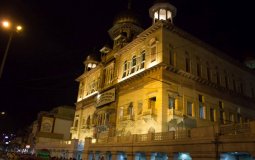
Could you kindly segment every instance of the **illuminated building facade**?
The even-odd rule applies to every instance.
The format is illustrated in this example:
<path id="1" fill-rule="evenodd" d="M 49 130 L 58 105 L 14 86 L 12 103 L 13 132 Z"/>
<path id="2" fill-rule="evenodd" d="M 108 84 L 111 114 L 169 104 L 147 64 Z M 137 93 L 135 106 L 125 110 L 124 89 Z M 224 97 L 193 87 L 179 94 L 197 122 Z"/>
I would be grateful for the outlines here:
<path id="1" fill-rule="evenodd" d="M 80 84 L 73 127 L 71 127 L 72 139 L 77 139 L 84 143 L 83 159 L 115 159 L 121 160 L 126 159 L 204 159 L 213 159 L 231 157 L 238 157 L 250 158 L 255 155 L 255 145 L 249 142 L 254 141 L 255 126 L 253 122 L 255 113 L 255 79 L 254 72 L 233 60 L 229 57 L 173 25 L 173 19 L 176 14 L 176 7 L 163 0 L 156 2 L 149 11 L 154 23 L 144 31 L 130 8 L 115 18 L 113 27 L 108 32 L 113 41 L 113 48 L 105 46 L 100 50 L 102 56 L 100 61 L 95 60 L 92 56 L 88 56 L 84 63 L 85 71 L 77 80 Z M 242 138 L 245 133 L 250 136 L 243 141 L 233 141 Z M 230 143 L 236 143 L 234 148 Z"/>

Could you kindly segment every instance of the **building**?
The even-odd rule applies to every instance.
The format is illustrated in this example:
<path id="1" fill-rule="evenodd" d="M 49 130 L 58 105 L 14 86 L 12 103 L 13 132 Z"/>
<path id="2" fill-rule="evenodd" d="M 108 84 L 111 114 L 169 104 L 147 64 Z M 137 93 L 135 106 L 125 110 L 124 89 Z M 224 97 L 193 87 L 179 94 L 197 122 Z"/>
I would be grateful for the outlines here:
<path id="1" fill-rule="evenodd" d="M 130 8 L 120 14 L 115 18 L 113 26 L 108 32 L 113 42 L 113 47 L 105 46 L 99 51 L 102 53 L 101 60 L 97 60 L 89 55 L 84 62 L 85 68 L 84 73 L 76 79 L 80 83 L 73 126 L 71 127 L 72 139 L 78 139 L 80 143 L 84 143 L 84 148 L 82 158 L 91 160 L 116 159 L 142 160 L 149 159 L 204 159 L 202 160 L 236 158 L 250 159 L 255 156 L 254 135 L 255 96 L 254 92 L 255 84 L 255 75 L 253 71 L 229 57 L 225 54 L 187 33 L 174 25 L 173 20 L 176 14 L 176 8 L 165 0 L 156 1 L 149 11 L 153 23 L 150 27 L 144 30 Z"/>
<path id="2" fill-rule="evenodd" d="M 70 129 L 71 125 L 72 127 L 75 110 L 73 106 L 59 106 L 52 109 L 52 110 L 48 112 L 44 111 L 39 112 L 37 120 L 33 122 L 32 127 L 32 132 L 29 137 L 29 143 L 30 147 L 28 148 L 34 149 L 37 155 L 42 154 L 41 152 L 43 152 L 45 153 L 44 154 L 50 154 L 50 156 L 70 158 L 74 157 L 76 153 L 74 149 L 78 146 L 75 140 L 70 141 L 71 136 L 70 131 Z M 46 153 L 45 152 L 46 150 L 48 152 Z"/>

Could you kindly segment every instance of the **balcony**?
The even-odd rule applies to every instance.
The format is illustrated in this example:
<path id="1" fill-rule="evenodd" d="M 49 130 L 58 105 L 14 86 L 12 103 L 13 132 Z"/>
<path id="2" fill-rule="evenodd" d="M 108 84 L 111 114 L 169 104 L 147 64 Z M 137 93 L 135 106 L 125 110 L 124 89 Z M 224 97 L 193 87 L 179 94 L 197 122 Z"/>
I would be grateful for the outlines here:
<path id="1" fill-rule="evenodd" d="M 122 121 L 131 120 L 135 120 L 135 115 L 127 115 L 123 116 L 119 118 L 121 122 Z"/>
<path id="2" fill-rule="evenodd" d="M 173 116 L 181 116 L 182 118 L 183 114 L 182 112 L 175 109 L 169 109 L 168 114 L 168 115 Z"/>

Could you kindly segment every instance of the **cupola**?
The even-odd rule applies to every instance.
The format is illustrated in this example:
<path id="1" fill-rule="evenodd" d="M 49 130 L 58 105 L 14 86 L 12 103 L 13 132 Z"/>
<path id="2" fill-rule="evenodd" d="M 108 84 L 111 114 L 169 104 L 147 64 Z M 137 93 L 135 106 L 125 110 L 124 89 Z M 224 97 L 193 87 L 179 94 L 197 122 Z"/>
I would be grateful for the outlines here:
<path id="1" fill-rule="evenodd" d="M 94 68 L 98 65 L 98 60 L 97 62 L 96 58 L 91 55 L 88 55 L 85 61 L 84 62 L 85 68 L 85 72 L 89 71 Z"/>
<path id="2" fill-rule="evenodd" d="M 176 7 L 172 5 L 166 0 L 156 0 L 154 4 L 149 10 L 150 17 L 153 19 L 153 23 L 157 22 L 159 20 L 168 21 L 172 23 L 173 23 L 173 19 L 176 15 L 177 11 Z"/>

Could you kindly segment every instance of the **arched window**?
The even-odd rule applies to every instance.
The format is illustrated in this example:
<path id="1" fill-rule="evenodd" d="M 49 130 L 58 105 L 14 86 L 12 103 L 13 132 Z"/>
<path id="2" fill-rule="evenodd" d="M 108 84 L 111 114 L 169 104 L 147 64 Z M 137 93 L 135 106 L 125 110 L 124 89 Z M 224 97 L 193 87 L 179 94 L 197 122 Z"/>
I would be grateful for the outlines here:
<path id="1" fill-rule="evenodd" d="M 152 127 L 150 127 L 148 131 L 148 133 L 155 133 L 155 129 Z"/>
<path id="2" fill-rule="evenodd" d="M 127 64 L 128 66 L 127 61 L 125 61 L 123 65 L 123 74 L 122 78 L 126 77 L 127 75 L 127 66 L 128 68 Z"/>

